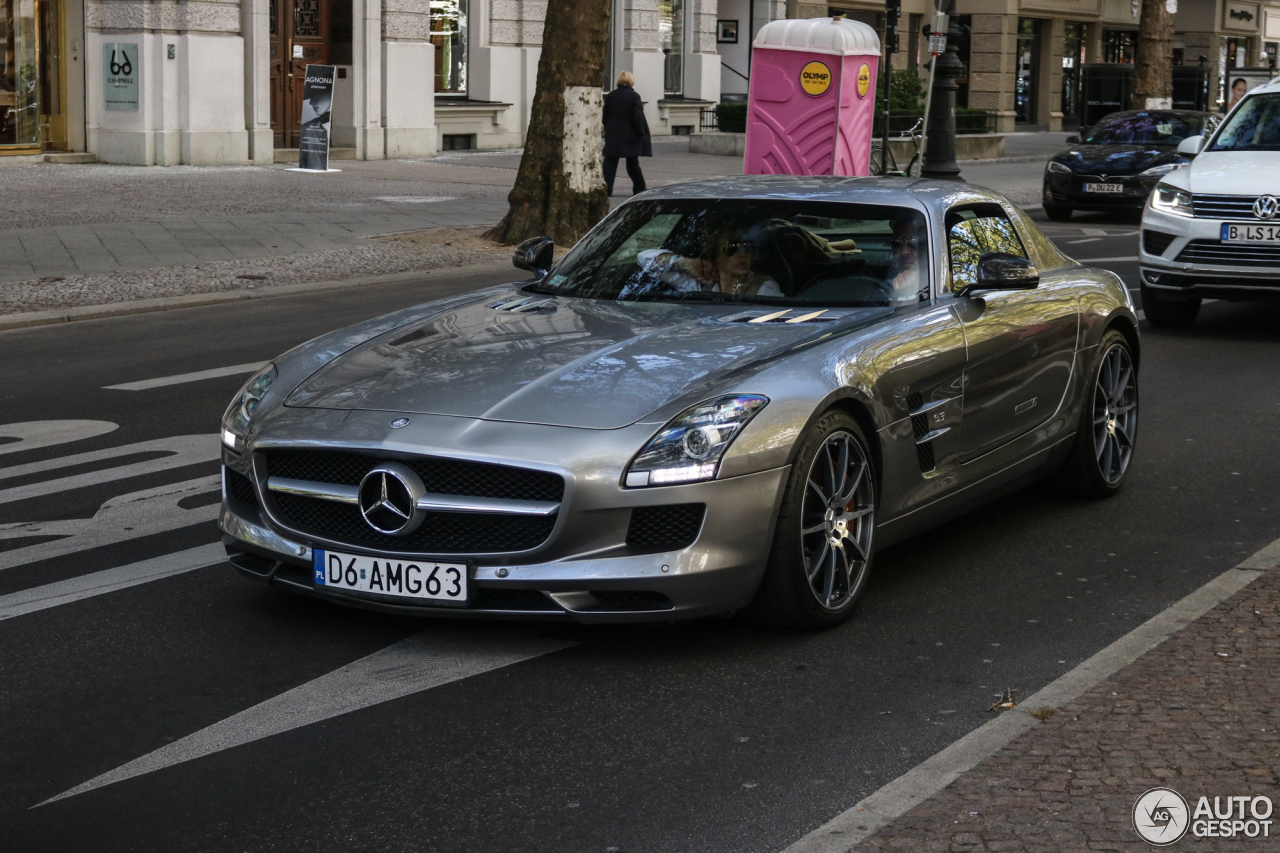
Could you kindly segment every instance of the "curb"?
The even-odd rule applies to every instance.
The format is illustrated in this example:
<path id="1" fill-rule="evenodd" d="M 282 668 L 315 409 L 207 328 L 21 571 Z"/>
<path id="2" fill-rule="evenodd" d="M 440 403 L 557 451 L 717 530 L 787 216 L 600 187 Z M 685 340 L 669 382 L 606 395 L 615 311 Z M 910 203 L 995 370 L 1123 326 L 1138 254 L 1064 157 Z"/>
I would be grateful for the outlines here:
<path id="1" fill-rule="evenodd" d="M 273 298 L 351 288 L 400 283 L 435 278 L 445 275 L 459 275 L 511 269 L 510 260 L 504 260 L 463 266 L 362 277 L 343 280 L 301 283 L 253 290 L 243 289 L 213 293 L 166 297 L 44 311 L 26 312 L 0 316 L 0 332 L 10 330 L 89 320 L 206 306 L 241 301 Z"/>

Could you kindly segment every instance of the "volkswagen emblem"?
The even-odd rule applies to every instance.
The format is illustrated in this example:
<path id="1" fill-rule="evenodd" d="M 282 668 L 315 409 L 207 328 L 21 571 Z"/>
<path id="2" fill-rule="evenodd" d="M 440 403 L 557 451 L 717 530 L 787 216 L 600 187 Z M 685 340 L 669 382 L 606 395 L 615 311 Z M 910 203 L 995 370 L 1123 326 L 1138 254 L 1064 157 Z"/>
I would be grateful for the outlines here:
<path id="1" fill-rule="evenodd" d="M 358 487 L 357 498 L 359 509 L 367 524 L 375 531 L 392 536 L 403 536 L 413 532 L 422 523 L 424 515 L 417 507 L 417 502 L 425 493 L 425 488 L 420 478 L 404 464 L 391 462 L 379 464 L 366 474 Z"/>
<path id="2" fill-rule="evenodd" d="M 399 429 L 405 427 L 410 423 L 410 419 L 402 417 L 394 420 L 389 424 L 392 429 Z"/>
<path id="3" fill-rule="evenodd" d="M 1275 196 L 1269 195 L 1265 195 L 1258 198 L 1254 203 L 1252 209 L 1255 216 L 1260 219 L 1274 219 L 1280 211 L 1280 201 Z"/>

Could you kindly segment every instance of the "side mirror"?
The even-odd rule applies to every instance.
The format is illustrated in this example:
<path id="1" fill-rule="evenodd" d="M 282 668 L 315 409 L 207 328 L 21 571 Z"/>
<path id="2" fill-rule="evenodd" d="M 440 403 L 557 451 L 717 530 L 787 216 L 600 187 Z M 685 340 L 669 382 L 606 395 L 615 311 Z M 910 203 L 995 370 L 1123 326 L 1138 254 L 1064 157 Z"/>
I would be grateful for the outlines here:
<path id="1" fill-rule="evenodd" d="M 1067 137 L 1065 141 L 1068 144 L 1078 144 L 1080 141 L 1080 137 L 1077 135 L 1073 135 Z"/>
<path id="2" fill-rule="evenodd" d="M 554 242 L 548 237 L 535 237 L 524 241 L 517 245 L 513 253 L 513 264 L 516 268 L 533 272 L 538 276 L 550 269 L 553 264 L 554 252 Z"/>
<path id="3" fill-rule="evenodd" d="M 1023 290 L 1037 288 L 1039 281 L 1038 271 L 1030 260 L 1014 255 L 998 252 L 989 252 L 982 255 L 977 266 L 976 283 L 965 289 L 962 295 L 981 290 Z"/>
<path id="4" fill-rule="evenodd" d="M 1184 139 L 1180 142 L 1177 148 L 1177 152 L 1182 155 L 1190 157 L 1194 157 L 1203 149 L 1205 140 L 1203 136 L 1192 136 Z"/>

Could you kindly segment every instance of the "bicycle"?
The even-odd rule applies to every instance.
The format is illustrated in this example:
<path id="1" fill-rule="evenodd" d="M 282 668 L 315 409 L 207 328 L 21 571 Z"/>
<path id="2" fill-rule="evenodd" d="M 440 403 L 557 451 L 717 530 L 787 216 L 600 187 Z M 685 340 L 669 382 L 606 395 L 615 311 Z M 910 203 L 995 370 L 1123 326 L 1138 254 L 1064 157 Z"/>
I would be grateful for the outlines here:
<path id="1" fill-rule="evenodd" d="M 909 129 L 898 134 L 895 138 L 899 140 L 910 139 L 913 155 L 905 169 L 899 169 L 891 148 L 885 149 L 881 146 L 879 139 L 873 139 L 870 160 L 870 174 L 880 176 L 911 176 L 912 170 L 919 161 L 919 143 L 923 135 L 923 117 Z"/>

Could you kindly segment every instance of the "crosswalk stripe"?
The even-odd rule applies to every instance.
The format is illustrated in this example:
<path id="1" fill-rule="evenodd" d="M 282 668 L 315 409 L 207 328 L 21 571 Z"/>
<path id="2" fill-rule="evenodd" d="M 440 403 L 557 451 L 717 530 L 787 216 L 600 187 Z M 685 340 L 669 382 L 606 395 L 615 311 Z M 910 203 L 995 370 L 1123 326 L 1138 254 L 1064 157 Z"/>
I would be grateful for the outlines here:
<path id="1" fill-rule="evenodd" d="M 222 544 L 210 544 L 123 566 L 73 578 L 0 596 L 0 621 L 66 604 L 223 562 L 227 558 Z"/>
<path id="2" fill-rule="evenodd" d="M 263 702 L 211 726 L 180 739 L 38 804 L 42 806 L 105 786 L 328 719 L 567 648 L 577 644 L 528 634 L 526 629 L 469 630 L 442 627 L 425 630 L 391 646 Z"/>
<path id="3" fill-rule="evenodd" d="M 209 379 L 255 372 L 265 366 L 265 362 L 250 363 L 168 376 L 113 385 L 104 386 L 105 390 L 139 391 Z"/>

